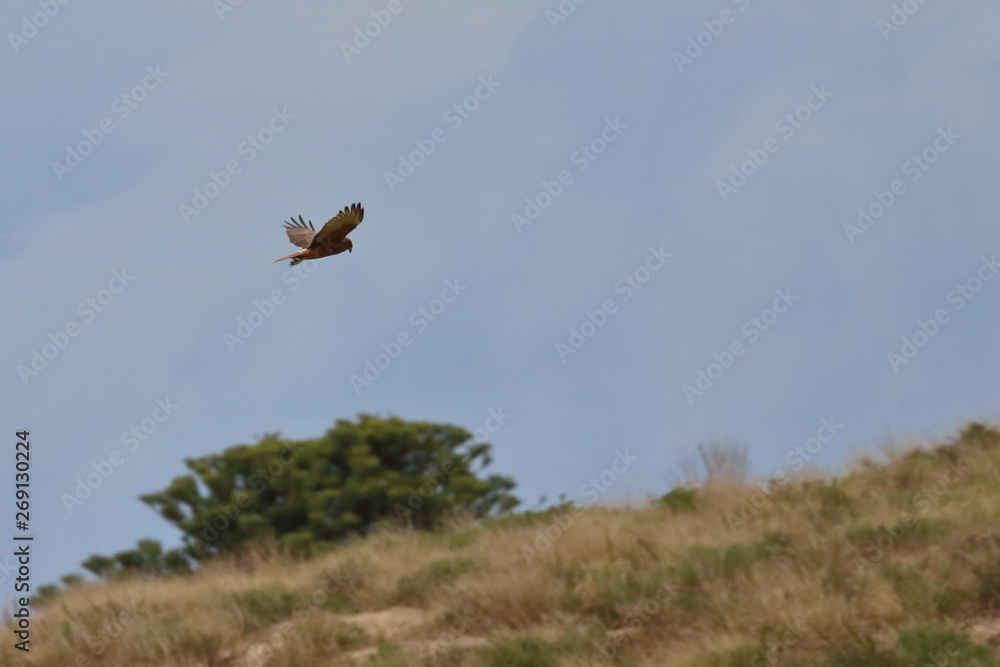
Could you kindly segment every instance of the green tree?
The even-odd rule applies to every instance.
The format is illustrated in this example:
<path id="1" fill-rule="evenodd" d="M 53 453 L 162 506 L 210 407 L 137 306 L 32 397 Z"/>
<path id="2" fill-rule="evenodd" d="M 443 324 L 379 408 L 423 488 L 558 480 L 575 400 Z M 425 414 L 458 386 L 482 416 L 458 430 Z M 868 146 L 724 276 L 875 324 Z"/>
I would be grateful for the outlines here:
<path id="1" fill-rule="evenodd" d="M 159 541 L 150 539 L 139 539 L 135 549 L 118 552 L 111 557 L 95 554 L 82 563 L 83 567 L 94 575 L 104 578 L 113 578 L 119 576 L 190 573 L 191 565 L 189 558 L 182 550 L 174 549 L 165 553 Z M 81 578 L 76 575 L 69 575 L 62 579 L 68 588 L 71 584 L 70 577 L 75 577 L 75 582 Z"/>
<path id="2" fill-rule="evenodd" d="M 481 478 L 479 473 L 491 463 L 490 444 L 474 442 L 469 432 L 457 426 L 362 415 L 355 421 L 340 420 L 319 439 L 288 441 L 275 434 L 266 435 L 255 445 L 237 445 L 220 453 L 184 462 L 193 474 L 175 478 L 163 491 L 140 498 L 183 531 L 188 553 L 197 560 L 256 539 L 273 538 L 292 546 L 307 546 L 318 541 L 334 541 L 371 529 L 377 522 L 390 519 L 421 529 L 433 529 L 445 514 L 453 510 L 468 511 L 477 519 L 507 512 L 520 502 L 510 492 L 516 484 L 510 478 L 497 475 Z"/>

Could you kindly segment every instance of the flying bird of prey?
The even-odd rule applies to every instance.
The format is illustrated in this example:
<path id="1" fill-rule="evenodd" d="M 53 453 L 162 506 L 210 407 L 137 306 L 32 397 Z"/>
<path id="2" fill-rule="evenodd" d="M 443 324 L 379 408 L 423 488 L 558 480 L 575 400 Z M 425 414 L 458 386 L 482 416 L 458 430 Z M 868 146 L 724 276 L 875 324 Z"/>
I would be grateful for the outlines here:
<path id="1" fill-rule="evenodd" d="M 364 210 L 360 203 L 355 203 L 345 209 L 332 218 L 317 232 L 310 221 L 304 221 L 301 214 L 296 222 L 295 218 L 285 222 L 286 233 L 291 243 L 305 249 L 275 260 L 276 262 L 291 258 L 290 266 L 294 266 L 305 260 L 321 258 L 341 253 L 346 250 L 351 253 L 353 246 L 353 241 L 345 237 L 363 221 Z"/>

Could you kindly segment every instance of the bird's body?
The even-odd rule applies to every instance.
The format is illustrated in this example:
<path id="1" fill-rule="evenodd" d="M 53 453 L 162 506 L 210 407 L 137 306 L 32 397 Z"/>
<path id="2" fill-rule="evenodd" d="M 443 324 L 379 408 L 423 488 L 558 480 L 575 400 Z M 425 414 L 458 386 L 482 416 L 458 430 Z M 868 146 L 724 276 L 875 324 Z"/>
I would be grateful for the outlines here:
<path id="1" fill-rule="evenodd" d="M 305 260 L 325 257 L 353 250 L 353 241 L 345 237 L 363 221 L 364 210 L 360 203 L 356 203 L 346 208 L 331 219 L 317 232 L 310 221 L 305 221 L 300 214 L 297 221 L 293 218 L 285 223 L 286 233 L 291 243 L 305 249 L 275 260 L 276 262 L 291 258 L 290 266 L 294 266 Z"/>

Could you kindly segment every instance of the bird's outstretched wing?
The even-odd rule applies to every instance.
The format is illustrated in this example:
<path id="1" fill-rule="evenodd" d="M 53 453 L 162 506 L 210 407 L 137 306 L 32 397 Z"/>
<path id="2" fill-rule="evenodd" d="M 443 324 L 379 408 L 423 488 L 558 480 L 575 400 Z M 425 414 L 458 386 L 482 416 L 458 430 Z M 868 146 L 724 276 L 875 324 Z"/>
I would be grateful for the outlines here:
<path id="1" fill-rule="evenodd" d="M 285 222 L 286 233 L 291 243 L 302 248 L 308 248 L 317 234 L 311 222 L 305 222 L 300 214 L 297 222 L 294 217 L 289 221 Z"/>
<path id="2" fill-rule="evenodd" d="M 343 210 L 325 224 L 312 240 L 313 245 L 323 245 L 339 243 L 363 221 L 364 211 L 360 203 L 355 203 Z"/>

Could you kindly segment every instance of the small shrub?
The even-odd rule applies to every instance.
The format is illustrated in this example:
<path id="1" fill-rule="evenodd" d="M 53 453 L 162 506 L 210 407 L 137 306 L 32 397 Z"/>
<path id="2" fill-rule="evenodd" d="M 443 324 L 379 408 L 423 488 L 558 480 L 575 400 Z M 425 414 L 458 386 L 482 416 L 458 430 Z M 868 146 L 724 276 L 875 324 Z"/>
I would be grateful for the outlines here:
<path id="1" fill-rule="evenodd" d="M 364 590 L 370 576 L 370 570 L 354 560 L 348 560 L 322 572 L 322 578 L 312 585 L 321 587 L 326 596 L 326 600 L 319 605 L 324 609 L 340 613 L 345 613 L 357 611 L 359 606 L 356 601 L 357 594 Z"/>
<path id="2" fill-rule="evenodd" d="M 703 609 L 706 605 L 706 594 L 701 584 L 701 580 L 697 570 L 689 564 L 667 567 L 665 580 L 670 587 L 670 595 L 669 599 L 676 608 L 684 611 L 691 612 Z"/>
<path id="3" fill-rule="evenodd" d="M 332 631 L 334 640 L 339 649 L 346 651 L 361 647 L 367 644 L 370 640 L 367 634 L 362 628 L 350 623 L 343 622 L 335 625 Z"/>
<path id="4" fill-rule="evenodd" d="M 480 535 L 480 531 L 476 529 L 468 529 L 446 534 L 445 538 L 446 542 L 446 546 L 450 549 L 457 550 L 470 545 L 476 541 Z"/>
<path id="5" fill-rule="evenodd" d="M 784 533 L 779 531 L 765 533 L 760 544 L 760 548 L 771 553 L 785 549 L 791 545 L 791 539 Z"/>
<path id="6" fill-rule="evenodd" d="M 375 654 L 370 656 L 367 664 L 373 667 L 411 667 L 412 663 L 399 645 L 390 643 L 382 643 L 378 648 Z"/>
<path id="7" fill-rule="evenodd" d="M 698 662 L 705 667 L 744 667 L 752 665 L 765 665 L 766 654 L 757 645 L 744 645 L 727 650 L 709 653 L 702 655 Z"/>
<path id="8" fill-rule="evenodd" d="M 883 567 L 881 571 L 882 576 L 888 580 L 892 586 L 903 607 L 912 613 L 922 615 L 931 614 L 936 606 L 933 585 L 919 572 L 913 569 L 890 564 Z"/>
<path id="9" fill-rule="evenodd" d="M 971 422 L 963 429 L 958 438 L 958 443 L 964 443 L 984 449 L 989 449 L 1000 445 L 1000 431 L 992 427 L 975 422 Z"/>
<path id="10" fill-rule="evenodd" d="M 940 665 L 960 665 L 964 667 L 994 667 L 998 664 L 990 650 L 974 644 L 966 634 L 925 626 L 918 626 L 899 632 L 899 644 L 892 649 L 878 649 L 871 638 L 854 635 L 850 646 L 838 648 L 828 654 L 826 667 L 855 667 L 862 664 L 868 667 L 902 667 Z"/>
<path id="11" fill-rule="evenodd" d="M 707 481 L 726 480 L 736 482 L 745 482 L 749 469 L 749 450 L 745 445 L 734 442 L 717 442 L 698 445 L 698 453 L 703 467 Z"/>
<path id="12" fill-rule="evenodd" d="M 423 599 L 434 589 L 450 584 L 460 576 L 478 569 L 477 564 L 471 559 L 465 558 L 435 560 L 418 572 L 400 579 L 397 585 L 396 602 L 411 602 Z"/>
<path id="13" fill-rule="evenodd" d="M 992 609 L 994 604 L 993 600 L 996 599 L 1000 600 L 1000 564 L 994 563 L 988 565 L 979 567 L 974 571 L 979 582 L 978 599 L 979 606 Z"/>
<path id="14" fill-rule="evenodd" d="M 900 632 L 900 645 L 910 660 L 908 664 L 923 665 L 960 665 L 964 667 L 992 667 L 998 664 L 990 650 L 973 643 L 967 635 L 947 630 L 943 630 L 921 626 Z"/>
<path id="15" fill-rule="evenodd" d="M 660 502 L 666 507 L 676 513 L 691 511 L 696 509 L 695 501 L 696 497 L 696 490 L 678 487 L 661 497 Z"/>
<path id="16" fill-rule="evenodd" d="M 827 652 L 824 667 L 898 667 L 913 667 L 912 663 L 902 659 L 896 650 L 884 650 L 879 648 L 873 638 L 852 631 L 848 639 L 835 648 Z"/>
<path id="17" fill-rule="evenodd" d="M 920 517 L 907 516 L 890 526 L 884 524 L 879 526 L 863 525 L 848 531 L 847 536 L 849 540 L 857 544 L 876 544 L 880 551 L 888 550 L 900 545 L 925 542 L 930 538 L 946 535 L 948 531 L 948 525 L 943 522 L 927 519 Z"/>
<path id="18" fill-rule="evenodd" d="M 221 596 L 222 604 L 234 607 L 237 611 L 246 630 L 255 630 L 272 625 L 292 615 L 298 606 L 305 603 L 302 595 L 278 585 L 273 585 L 265 587 L 236 592 Z"/>
<path id="19" fill-rule="evenodd" d="M 172 649 L 184 656 L 188 656 L 212 664 L 217 664 L 216 659 L 223 649 L 224 640 L 217 633 L 197 631 L 188 629 L 182 631 L 174 637 Z"/>
<path id="20" fill-rule="evenodd" d="M 935 598 L 935 609 L 938 614 L 945 617 L 954 617 L 959 616 L 974 607 L 977 599 L 977 595 L 975 591 L 958 588 L 950 586 L 947 586 L 938 593 Z"/>
<path id="21" fill-rule="evenodd" d="M 217 634 L 185 626 L 178 614 L 171 613 L 155 619 L 129 636 L 127 640 L 133 647 L 133 652 L 154 663 L 166 663 L 179 657 L 190 658 L 192 662 L 212 664 L 214 659 L 223 648 L 223 638 Z"/>
<path id="22" fill-rule="evenodd" d="M 690 549 L 686 556 L 686 563 L 709 576 L 729 578 L 761 561 L 768 560 L 787 547 L 790 542 L 788 537 L 780 532 L 766 534 L 760 542 L 749 544 L 735 544 L 722 549 L 698 545 Z"/>
<path id="23" fill-rule="evenodd" d="M 820 505 L 820 516 L 823 520 L 831 522 L 839 522 L 846 518 L 855 515 L 852 499 L 834 483 L 832 485 L 820 487 L 819 491 Z"/>
<path id="24" fill-rule="evenodd" d="M 36 593 L 32 598 L 32 606 L 37 608 L 45 604 L 55 598 L 58 594 L 60 590 L 58 585 L 50 584 L 45 585 L 41 585 L 36 589 Z"/>
<path id="25" fill-rule="evenodd" d="M 548 643 L 538 638 L 527 636 L 518 636 L 516 637 L 494 640 L 489 648 L 485 653 L 485 667 L 554 667 L 556 663 L 556 653 Z"/>
<path id="26" fill-rule="evenodd" d="M 584 571 L 584 578 L 592 584 L 597 596 L 597 602 L 592 609 L 600 621 L 606 624 L 615 624 L 623 619 L 638 604 L 651 600 L 666 601 L 677 593 L 670 577 L 668 570 L 660 568 L 634 570 L 611 566 L 606 566 Z"/>

